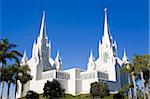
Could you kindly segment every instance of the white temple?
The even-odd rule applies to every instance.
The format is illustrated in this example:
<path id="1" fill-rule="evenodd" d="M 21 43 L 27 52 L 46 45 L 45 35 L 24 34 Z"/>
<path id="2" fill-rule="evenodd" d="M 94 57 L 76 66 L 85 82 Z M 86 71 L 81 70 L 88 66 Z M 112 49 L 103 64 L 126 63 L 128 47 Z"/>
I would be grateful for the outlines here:
<path id="1" fill-rule="evenodd" d="M 38 93 L 43 93 L 43 87 L 47 80 L 51 81 L 54 79 L 58 80 L 61 84 L 65 90 L 65 93 L 68 93 L 74 95 L 89 93 L 90 91 L 90 84 L 93 82 L 99 81 L 103 81 L 107 83 L 109 88 L 111 92 L 117 92 L 126 81 L 124 77 L 120 74 L 120 70 L 119 70 L 123 65 L 123 64 L 128 62 L 128 61 L 125 50 L 124 53 L 122 60 L 118 57 L 116 40 L 114 41 L 110 33 L 110 31 L 108 25 L 107 13 L 107 9 L 105 7 L 104 12 L 104 25 L 102 41 L 100 42 L 99 43 L 99 50 L 98 48 L 99 57 L 96 59 L 94 58 L 93 51 L 91 50 L 88 61 L 87 66 L 87 70 L 83 70 L 79 68 L 73 68 L 66 70 L 62 70 L 62 61 L 59 50 L 54 60 L 51 56 L 51 44 L 52 43 L 48 42 L 48 38 L 46 34 L 46 32 L 45 11 L 43 14 L 41 26 L 40 31 L 40 33 L 37 39 L 37 41 L 34 41 L 32 51 L 32 55 L 31 59 L 28 60 L 27 56 L 25 51 L 22 61 L 23 65 L 26 61 L 29 66 L 31 70 L 30 73 L 33 77 L 33 79 L 27 83 L 24 87 L 23 95 L 25 95 L 28 90 L 32 90 L 37 92 Z M 17 98 L 21 98 L 21 84 L 19 84 L 19 88 L 17 96 Z"/>

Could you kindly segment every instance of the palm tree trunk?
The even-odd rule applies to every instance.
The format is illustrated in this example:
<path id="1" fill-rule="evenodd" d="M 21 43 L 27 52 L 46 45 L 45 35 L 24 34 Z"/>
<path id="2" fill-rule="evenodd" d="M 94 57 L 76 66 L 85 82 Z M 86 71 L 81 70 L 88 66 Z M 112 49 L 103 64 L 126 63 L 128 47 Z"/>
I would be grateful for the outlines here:
<path id="1" fill-rule="evenodd" d="M 128 93 L 129 99 L 133 98 L 132 97 L 132 92 L 130 87 Z M 128 83 L 131 84 L 130 77 L 129 73 L 128 76 Z"/>
<path id="2" fill-rule="evenodd" d="M 4 98 L 3 97 L 3 93 L 4 87 L 4 81 L 0 82 L 2 83 L 1 95 L 0 99 Z"/>
<path id="3" fill-rule="evenodd" d="M 17 89 L 16 91 L 17 86 L 16 88 L 17 85 L 15 85 L 15 88 L 14 99 L 16 99 Z"/>
<path id="4" fill-rule="evenodd" d="M 16 99 L 17 94 L 18 90 L 19 89 L 17 88 L 21 86 L 18 86 L 18 80 L 16 78 L 15 85 L 15 94 L 14 92 L 15 96 L 14 94 L 14 99 Z"/>
<path id="5" fill-rule="evenodd" d="M 145 81 L 143 75 L 143 73 L 141 69 L 140 73 L 142 84 L 142 88 L 144 99 L 146 99 L 145 86 L 144 82 L 145 84 Z"/>
<path id="6" fill-rule="evenodd" d="M 134 94 L 133 99 L 137 99 L 137 88 L 135 78 L 134 72 L 130 73 L 132 74 L 132 78 L 134 89 Z"/>
<path id="7" fill-rule="evenodd" d="M 21 84 L 21 97 L 23 97 L 23 96 L 24 84 Z"/>
<path id="8" fill-rule="evenodd" d="M 7 99 L 9 99 L 9 95 L 10 89 L 10 84 L 11 84 L 9 80 L 8 84 L 7 95 Z"/>

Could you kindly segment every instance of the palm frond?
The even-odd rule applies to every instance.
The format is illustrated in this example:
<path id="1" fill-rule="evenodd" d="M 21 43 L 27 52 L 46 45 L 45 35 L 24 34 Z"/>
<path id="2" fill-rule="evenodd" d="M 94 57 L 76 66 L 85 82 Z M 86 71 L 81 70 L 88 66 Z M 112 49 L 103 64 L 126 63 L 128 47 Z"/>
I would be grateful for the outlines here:
<path id="1" fill-rule="evenodd" d="M 14 44 L 10 44 L 8 45 L 6 50 L 8 51 L 12 49 L 17 47 L 18 46 Z"/>

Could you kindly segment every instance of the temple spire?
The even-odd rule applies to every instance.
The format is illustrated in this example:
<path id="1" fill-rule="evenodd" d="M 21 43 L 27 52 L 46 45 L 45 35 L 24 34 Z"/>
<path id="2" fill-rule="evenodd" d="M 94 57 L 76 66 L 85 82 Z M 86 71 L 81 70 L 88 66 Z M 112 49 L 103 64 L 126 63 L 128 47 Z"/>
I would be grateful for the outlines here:
<path id="1" fill-rule="evenodd" d="M 124 52 L 122 60 L 124 64 L 129 63 L 128 60 L 125 49 L 124 48 Z"/>
<path id="2" fill-rule="evenodd" d="M 95 70 L 96 66 L 95 68 L 95 59 L 93 54 L 93 50 L 91 49 L 89 60 L 87 66 L 88 66 L 87 70 L 90 71 Z"/>
<path id="3" fill-rule="evenodd" d="M 108 21 L 107 12 L 107 8 L 105 8 L 104 11 L 104 32 L 103 30 L 104 34 L 103 38 L 104 36 L 104 41 L 109 42 L 110 42 L 110 38 L 111 40 L 109 32 Z"/>
<path id="4" fill-rule="evenodd" d="M 58 49 L 57 54 L 55 60 L 55 66 L 56 70 L 61 70 L 62 62 L 61 57 Z"/>
<path id="5" fill-rule="evenodd" d="M 23 56 L 22 61 L 21 59 L 22 64 L 26 64 L 28 60 L 26 52 L 26 51 L 25 49 Z"/>
<path id="6" fill-rule="evenodd" d="M 94 61 L 94 59 L 93 50 L 91 49 L 89 60 L 90 61 Z"/>
<path id="7" fill-rule="evenodd" d="M 118 56 L 117 44 L 115 40 L 113 44 L 114 46 L 114 53 L 117 58 Z"/>
<path id="8" fill-rule="evenodd" d="M 46 29 L 45 16 L 45 11 L 43 11 L 43 15 L 42 20 L 40 31 L 39 39 L 42 40 L 44 38 L 46 38 Z"/>
<path id="9" fill-rule="evenodd" d="M 60 53 L 58 49 L 57 54 L 55 59 L 58 60 L 59 60 L 60 56 Z"/>

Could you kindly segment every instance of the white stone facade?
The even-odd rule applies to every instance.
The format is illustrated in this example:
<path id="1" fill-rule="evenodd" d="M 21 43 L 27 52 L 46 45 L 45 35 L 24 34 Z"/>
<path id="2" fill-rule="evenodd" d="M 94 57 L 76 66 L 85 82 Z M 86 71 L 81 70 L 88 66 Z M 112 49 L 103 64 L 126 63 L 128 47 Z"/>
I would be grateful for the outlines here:
<path id="1" fill-rule="evenodd" d="M 39 37 L 38 37 L 37 41 L 38 42 L 34 41 L 32 52 L 32 58 L 28 60 L 26 55 L 25 53 L 22 62 L 23 64 L 25 60 L 29 66 L 31 70 L 30 73 L 33 77 L 33 79 L 26 84 L 24 88 L 25 88 L 24 93 L 23 91 L 24 96 L 28 90 L 32 90 L 37 92 L 38 93 L 43 93 L 43 87 L 47 80 L 51 81 L 54 79 L 58 80 L 61 84 L 65 90 L 65 92 L 74 95 L 89 93 L 90 91 L 90 85 L 92 82 L 99 81 L 103 81 L 107 83 L 111 92 L 116 92 L 120 87 L 121 89 L 121 75 L 119 71 L 119 68 L 121 68 L 123 64 L 123 63 L 128 62 L 127 57 L 125 51 L 122 59 L 118 58 L 117 47 L 116 41 L 113 41 L 112 37 L 109 30 L 107 16 L 107 9 L 105 9 L 104 12 L 105 13 L 104 18 L 104 35 L 101 42 L 99 42 L 99 56 L 96 60 L 94 57 L 92 49 L 91 51 L 88 64 L 87 65 L 87 70 L 83 70 L 79 68 L 74 68 L 66 70 L 62 70 L 62 62 L 59 50 L 54 60 L 51 56 L 51 43 L 48 43 L 48 38 L 46 35 L 46 28 L 45 15 L 45 11 L 43 14 Z M 20 94 L 21 90 L 19 87 L 19 93 L 17 94 L 17 98 L 21 98 Z"/>

